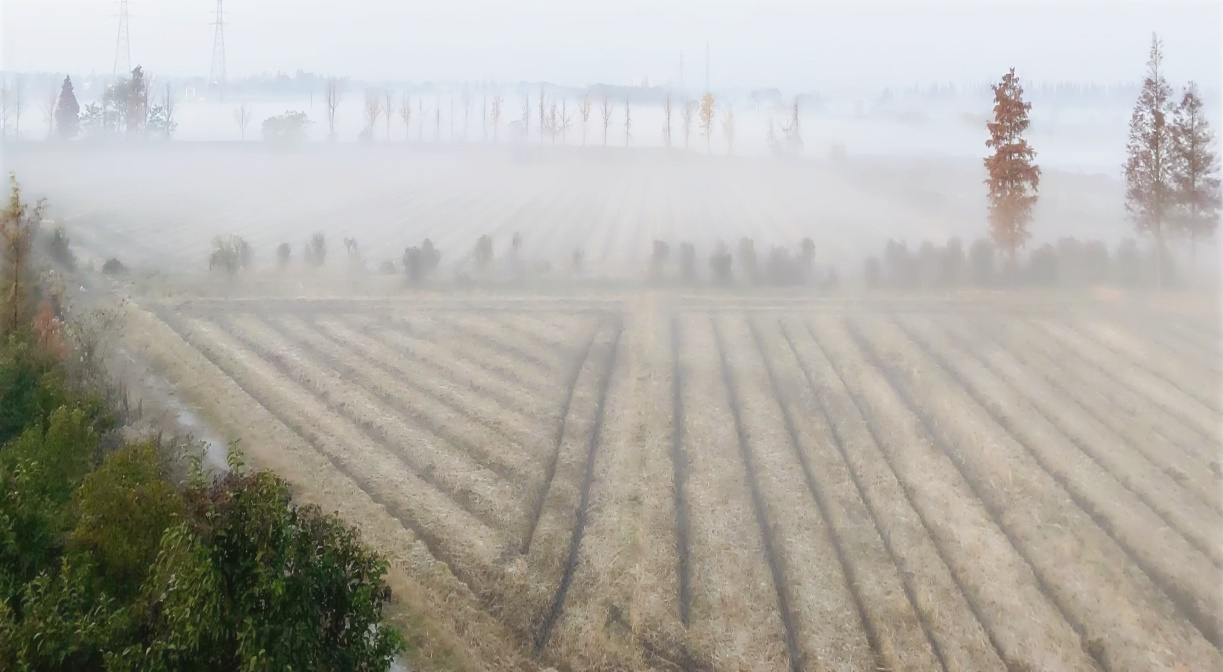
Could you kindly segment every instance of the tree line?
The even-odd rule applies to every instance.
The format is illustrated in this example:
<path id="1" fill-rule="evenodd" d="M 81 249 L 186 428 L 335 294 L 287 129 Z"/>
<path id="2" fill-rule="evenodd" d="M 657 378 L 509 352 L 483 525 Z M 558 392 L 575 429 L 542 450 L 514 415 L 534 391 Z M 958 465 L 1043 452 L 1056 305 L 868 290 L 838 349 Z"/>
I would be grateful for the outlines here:
<path id="1" fill-rule="evenodd" d="M 0 213 L 0 497 L 0 670 L 19 670 L 386 670 L 406 642 L 385 620 L 387 562 L 361 542 L 357 531 L 315 507 L 294 504 L 288 485 L 272 473 L 246 468 L 235 450 L 225 473 L 210 476 L 195 459 L 174 459 L 190 444 L 156 438 L 131 438 L 143 405 L 132 406 L 124 389 L 109 379 L 102 364 L 104 341 L 122 319 L 121 312 L 72 310 L 62 290 L 63 261 L 71 258 L 65 233 L 41 231 L 44 203 L 26 203 L 14 178 L 7 206 Z"/>

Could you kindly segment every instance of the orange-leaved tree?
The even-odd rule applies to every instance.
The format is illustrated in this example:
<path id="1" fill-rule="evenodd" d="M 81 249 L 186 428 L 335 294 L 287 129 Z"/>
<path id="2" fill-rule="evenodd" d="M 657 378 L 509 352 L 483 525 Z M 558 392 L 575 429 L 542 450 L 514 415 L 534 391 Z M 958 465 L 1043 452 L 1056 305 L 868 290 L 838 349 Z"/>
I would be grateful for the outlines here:
<path id="1" fill-rule="evenodd" d="M 1156 247 L 1155 260 L 1156 286 L 1163 288 L 1163 262 L 1166 252 L 1166 227 L 1172 214 L 1176 199 L 1173 171 L 1172 133 L 1169 124 L 1173 103 L 1173 93 L 1162 72 L 1162 45 L 1157 36 L 1153 35 L 1147 70 L 1140 95 L 1131 117 L 1126 162 L 1123 167 L 1126 189 L 1126 210 L 1133 219 L 1138 233 L 1151 235 Z"/>
<path id="2" fill-rule="evenodd" d="M 986 125 L 990 136 L 985 145 L 995 151 L 983 161 L 989 177 L 984 181 L 988 187 L 990 233 L 996 245 L 1005 252 L 1010 269 L 1014 268 L 1016 254 L 1032 236 L 1028 229 L 1033 207 L 1036 203 L 1041 171 L 1033 162 L 1035 152 L 1023 136 L 1028 127 L 1031 104 L 1023 100 L 1023 88 L 1012 67 L 992 89 L 994 93 L 994 119 Z"/>

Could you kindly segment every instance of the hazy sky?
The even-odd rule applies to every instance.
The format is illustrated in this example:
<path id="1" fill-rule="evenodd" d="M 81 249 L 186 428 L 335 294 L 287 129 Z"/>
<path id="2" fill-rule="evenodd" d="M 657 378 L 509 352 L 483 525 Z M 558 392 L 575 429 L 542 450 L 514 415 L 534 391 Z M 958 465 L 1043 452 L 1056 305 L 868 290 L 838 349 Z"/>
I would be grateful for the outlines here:
<path id="1" fill-rule="evenodd" d="M 868 87 L 946 81 L 969 82 L 991 80 L 1012 64 L 1029 80 L 1130 81 L 1140 78 L 1152 30 L 1165 40 L 1169 78 L 1176 83 L 1190 78 L 1217 85 L 1223 77 L 1223 3 L 1215 1 L 1037 0 L 884 1 L 754 0 L 319 0 L 226 0 L 228 70 L 232 74 L 304 70 L 374 79 L 420 80 L 499 79 L 549 80 L 560 83 L 625 82 L 634 76 L 679 80 L 680 51 L 685 52 L 687 82 L 698 84 L 704 79 L 704 44 L 711 42 L 713 87 L 767 85 L 807 89 L 861 82 Z M 114 61 L 118 0 L 0 0 L 3 69 L 109 73 Z M 129 0 L 132 61 L 162 75 L 207 74 L 211 63 L 214 0 Z"/>

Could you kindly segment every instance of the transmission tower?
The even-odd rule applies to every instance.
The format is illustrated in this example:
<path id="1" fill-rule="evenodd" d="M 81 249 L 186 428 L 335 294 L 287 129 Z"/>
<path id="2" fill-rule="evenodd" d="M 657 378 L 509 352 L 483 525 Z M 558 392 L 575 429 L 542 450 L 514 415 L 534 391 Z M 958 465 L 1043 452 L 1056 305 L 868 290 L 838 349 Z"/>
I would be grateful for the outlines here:
<path id="1" fill-rule="evenodd" d="M 226 76 L 226 59 L 225 52 L 223 0 L 216 0 L 216 13 L 214 23 L 215 28 L 211 70 L 209 80 L 210 87 L 215 87 L 219 98 L 223 93 L 223 87 Z"/>
<path id="2" fill-rule="evenodd" d="M 116 42 L 115 56 L 112 76 L 116 77 L 121 73 L 129 73 L 131 69 L 128 4 L 128 0 L 119 0 L 119 24 Z"/>

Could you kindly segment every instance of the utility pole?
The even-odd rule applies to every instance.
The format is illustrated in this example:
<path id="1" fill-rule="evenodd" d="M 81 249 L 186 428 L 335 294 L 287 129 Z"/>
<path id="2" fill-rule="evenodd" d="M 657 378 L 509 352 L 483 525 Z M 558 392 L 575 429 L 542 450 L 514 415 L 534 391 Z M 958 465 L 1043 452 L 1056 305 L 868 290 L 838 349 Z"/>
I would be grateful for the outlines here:
<path id="1" fill-rule="evenodd" d="M 119 23 L 116 43 L 114 63 L 112 76 L 116 77 L 121 73 L 130 73 L 131 67 L 129 27 L 128 0 L 119 0 Z M 122 69 L 119 68 L 122 63 Z"/>
<path id="2" fill-rule="evenodd" d="M 223 100 L 223 89 L 226 76 L 226 65 L 223 10 L 223 0 L 216 0 L 216 16 L 213 24 L 215 28 L 211 70 L 209 80 L 210 87 L 216 87 L 219 102 Z"/>

